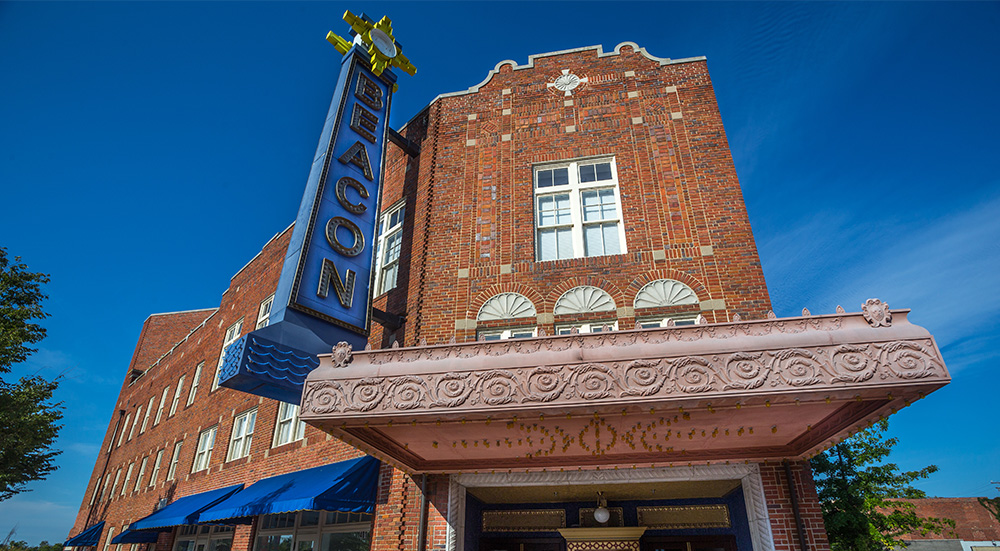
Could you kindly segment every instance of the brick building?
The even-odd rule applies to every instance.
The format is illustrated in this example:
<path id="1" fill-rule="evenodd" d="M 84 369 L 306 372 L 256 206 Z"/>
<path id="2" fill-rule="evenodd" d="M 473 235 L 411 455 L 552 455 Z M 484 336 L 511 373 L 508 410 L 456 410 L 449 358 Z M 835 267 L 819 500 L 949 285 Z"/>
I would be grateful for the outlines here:
<path id="1" fill-rule="evenodd" d="M 388 313 L 370 335 L 370 350 L 334 349 L 306 379 L 300 407 L 216 386 L 224 347 L 266 323 L 292 228 L 277 235 L 233 278 L 217 309 L 150 316 L 145 323 L 72 534 L 97 526 L 95 538 L 80 543 L 108 551 L 115 545 L 155 545 L 161 551 L 334 551 L 460 551 L 819 550 L 828 548 L 807 458 L 834 442 L 946 384 L 949 378 L 932 336 L 876 300 L 860 312 L 774 319 L 756 248 L 704 58 L 673 60 L 655 57 L 631 42 L 608 52 L 592 47 L 531 56 L 526 64 L 503 61 L 478 86 L 438 97 L 399 132 L 421 148 L 415 156 L 390 146 L 386 156 L 373 307 Z M 338 475 L 318 474 L 328 464 Z"/>

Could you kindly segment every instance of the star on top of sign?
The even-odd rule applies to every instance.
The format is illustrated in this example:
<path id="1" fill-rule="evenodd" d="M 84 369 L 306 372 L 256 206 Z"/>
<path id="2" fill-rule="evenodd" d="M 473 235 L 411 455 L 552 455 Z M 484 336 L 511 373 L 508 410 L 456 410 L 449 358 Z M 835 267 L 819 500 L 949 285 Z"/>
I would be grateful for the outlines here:
<path id="1" fill-rule="evenodd" d="M 371 56 L 370 61 L 373 73 L 378 76 L 387 68 L 394 66 L 412 76 L 417 70 L 401 52 L 401 47 L 395 40 L 392 33 L 391 20 L 386 16 L 376 23 L 363 14 L 359 17 L 347 10 L 342 18 L 350 24 L 355 34 L 354 42 L 363 45 Z M 346 54 L 352 45 L 352 41 L 342 38 L 331 31 L 326 38 L 341 54 Z"/>

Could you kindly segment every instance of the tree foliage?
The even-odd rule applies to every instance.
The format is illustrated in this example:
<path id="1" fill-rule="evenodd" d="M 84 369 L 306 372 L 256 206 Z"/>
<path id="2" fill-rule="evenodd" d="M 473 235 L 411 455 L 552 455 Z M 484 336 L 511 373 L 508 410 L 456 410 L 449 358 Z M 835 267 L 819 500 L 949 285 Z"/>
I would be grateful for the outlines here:
<path id="1" fill-rule="evenodd" d="M 56 543 L 50 544 L 45 540 L 41 541 L 37 546 L 30 546 L 24 541 L 19 540 L 15 541 L 10 541 L 0 542 L 0 551 L 62 551 L 63 547 L 63 543 Z"/>
<path id="2" fill-rule="evenodd" d="M 24 491 L 28 482 L 41 479 L 56 468 L 52 461 L 60 452 L 51 448 L 61 427 L 58 423 L 62 416 L 61 404 L 51 402 L 59 380 L 49 381 L 37 376 L 30 376 L 13 383 L 0 379 L 0 502 Z M 0 374 L 10 373 L 12 366 L 25 360 L 36 351 L 28 346 L 42 340 L 47 332 L 37 322 L 48 316 L 42 309 L 42 301 L 47 298 L 40 287 L 49 281 L 46 274 L 30 272 L 17 256 L 11 263 L 5 249 L 0 246 Z"/>
<path id="3" fill-rule="evenodd" d="M 901 471 L 897 464 L 885 462 L 898 440 L 894 438 L 884 438 L 889 422 L 884 420 L 836 445 L 811 460 L 827 532 L 833 551 L 881 551 L 901 544 L 901 536 L 911 533 L 940 533 L 955 526 L 954 521 L 932 517 L 924 518 L 917 515 L 913 504 L 902 500 L 924 498 L 927 494 L 912 487 L 910 483 L 926 478 L 939 469 L 933 465 L 914 471 Z"/>

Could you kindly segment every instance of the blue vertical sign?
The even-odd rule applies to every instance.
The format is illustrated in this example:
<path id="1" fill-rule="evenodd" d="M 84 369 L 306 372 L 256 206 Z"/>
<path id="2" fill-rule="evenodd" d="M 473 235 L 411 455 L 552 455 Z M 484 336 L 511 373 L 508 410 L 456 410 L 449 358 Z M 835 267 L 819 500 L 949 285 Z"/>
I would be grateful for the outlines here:
<path id="1" fill-rule="evenodd" d="M 364 349 L 371 324 L 371 288 L 373 284 L 375 235 L 387 134 L 387 121 L 395 76 L 387 70 L 375 76 L 363 44 L 354 44 L 345 54 L 337 85 L 296 220 L 278 284 L 268 326 L 242 337 L 228 348 L 219 380 L 222 386 L 298 404 L 305 376 L 318 365 L 317 354 L 328 353 L 339 341 L 346 341 L 356 349 Z"/>

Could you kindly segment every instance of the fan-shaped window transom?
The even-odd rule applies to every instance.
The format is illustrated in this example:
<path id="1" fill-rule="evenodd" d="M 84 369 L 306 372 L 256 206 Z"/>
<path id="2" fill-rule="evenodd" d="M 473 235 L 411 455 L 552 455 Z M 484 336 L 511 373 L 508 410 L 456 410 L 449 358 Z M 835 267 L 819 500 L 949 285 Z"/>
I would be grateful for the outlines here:
<path id="1" fill-rule="evenodd" d="M 477 320 L 482 321 L 528 317 L 536 316 L 536 309 L 532 302 L 526 297 L 517 293 L 508 292 L 499 294 L 486 301 L 478 313 Z"/>
<path id="2" fill-rule="evenodd" d="M 610 295 L 605 291 L 599 288 L 591 286 L 578 286 L 564 293 L 556 302 L 554 308 L 554 314 L 558 315 L 567 314 L 576 314 L 607 311 L 616 310 L 616 304 Z"/>
<path id="3" fill-rule="evenodd" d="M 699 304 L 699 299 L 692 289 L 683 283 L 670 279 L 660 279 L 647 284 L 637 293 L 634 303 L 634 308 L 645 308 L 671 306 L 687 304 Z"/>

